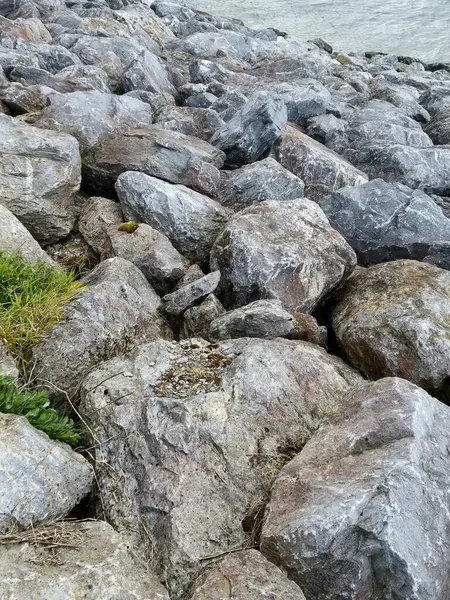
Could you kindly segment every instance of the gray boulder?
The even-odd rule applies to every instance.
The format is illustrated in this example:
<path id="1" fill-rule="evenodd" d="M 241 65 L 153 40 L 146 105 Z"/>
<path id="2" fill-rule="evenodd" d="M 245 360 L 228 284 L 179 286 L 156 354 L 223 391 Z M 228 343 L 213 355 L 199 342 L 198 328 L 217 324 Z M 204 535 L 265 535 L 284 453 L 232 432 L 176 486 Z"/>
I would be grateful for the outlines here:
<path id="1" fill-rule="evenodd" d="M 172 95 L 176 95 L 176 90 L 169 80 L 167 70 L 158 57 L 149 51 L 143 50 L 138 58 L 133 61 L 123 73 L 121 79 L 121 87 L 126 92 L 138 89 L 156 93 L 167 93 Z"/>
<path id="2" fill-rule="evenodd" d="M 83 385 L 81 411 L 89 421 L 93 437 L 102 440 L 93 450 L 98 465 L 105 460 L 110 468 L 96 471 L 106 519 L 140 543 L 142 551 L 152 549 L 158 573 L 164 573 L 173 600 L 186 599 L 186 588 L 209 556 L 240 545 L 247 538 L 242 526 L 242 518 L 265 498 L 274 475 L 287 448 L 300 448 L 318 426 L 345 403 L 349 389 L 363 380 L 341 361 L 309 343 L 287 341 L 241 340 L 211 345 L 198 339 L 176 343 L 159 342 L 143 345 L 125 358 L 117 358 L 102 365 L 87 377 Z"/>
<path id="3" fill-rule="evenodd" d="M 268 598 L 288 600 L 306 600 L 301 590 L 294 582 L 289 580 L 285 574 L 255 550 L 252 549 L 230 554 L 209 570 L 196 586 L 190 600 L 230 600 L 230 588 L 234 596 L 240 600 L 267 600 Z"/>
<path id="4" fill-rule="evenodd" d="M 218 169 L 222 166 L 225 158 L 223 153 L 204 141 L 172 131 L 165 130 L 158 125 L 137 129 L 130 129 L 125 133 L 104 135 L 98 145 L 84 156 L 84 175 L 87 185 L 98 193 L 110 195 L 114 192 L 114 184 L 120 174 L 129 171 L 138 171 L 160 179 L 189 186 L 202 193 L 211 194 L 215 192 L 220 177 Z"/>
<path id="5" fill-rule="evenodd" d="M 80 58 L 63 46 L 54 42 L 51 44 L 43 43 L 29 42 L 17 40 L 16 44 L 16 48 L 29 53 L 33 56 L 37 58 L 39 68 L 54 74 L 69 66 L 81 64 Z"/>
<path id="6" fill-rule="evenodd" d="M 115 598 L 122 600 L 170 600 L 167 592 L 152 573 L 133 555 L 127 544 L 126 539 L 116 532 L 105 521 L 74 521 L 49 526 L 47 530 L 36 530 L 37 537 L 41 533 L 56 541 L 56 547 L 53 554 L 45 548 L 31 543 L 17 543 L 0 546 L 0 596 L 4 598 L 46 600 L 78 600 L 82 598 L 89 600 L 109 600 Z M 69 546 L 57 548 L 59 540 Z"/>
<path id="7" fill-rule="evenodd" d="M 160 127 L 199 138 L 203 140 L 209 140 L 214 133 L 223 126 L 224 123 L 215 110 L 205 108 L 185 106 L 181 107 L 177 106 L 168 106 L 160 109 L 157 115 L 156 120 Z"/>
<path id="8" fill-rule="evenodd" d="M 438 245 L 442 252 L 442 242 L 448 242 L 444 245 L 450 250 L 450 221 L 443 213 L 435 201 L 420 190 L 413 190 L 401 184 L 390 184 L 379 178 L 366 184 L 355 187 L 346 187 L 331 194 L 320 201 L 320 206 L 327 216 L 332 227 L 340 232 L 357 254 L 361 264 L 367 266 L 388 260 L 403 258 L 422 260 Z"/>
<path id="9" fill-rule="evenodd" d="M 161 337 L 171 337 L 171 333 L 166 323 L 158 314 L 159 298 L 138 268 L 122 258 L 113 258 L 103 262 L 83 279 L 87 287 L 80 297 L 74 300 L 67 306 L 62 320 L 50 329 L 47 335 L 33 347 L 29 368 L 38 382 L 48 386 L 57 395 L 75 397 L 85 374 L 101 361 L 144 341 L 157 339 Z"/>
<path id="10" fill-rule="evenodd" d="M 252 96 L 244 106 L 236 113 L 234 117 L 212 136 L 210 143 L 224 151 L 226 155 L 226 167 L 236 168 L 256 160 L 280 137 L 287 119 L 287 114 L 285 106 L 281 98 L 268 92 L 258 92 Z"/>
<path id="11" fill-rule="evenodd" d="M 348 275 L 356 264 L 356 255 L 340 234 L 331 228 L 325 215 L 316 203 L 301 198 L 290 202 L 266 201 L 248 208 L 235 215 L 227 224 L 214 243 L 211 254 L 211 268 L 220 270 L 222 274 L 221 287 L 224 305 L 230 308 L 235 308 L 260 299 L 280 299 L 285 310 L 297 312 L 312 312 L 326 295 Z"/>
<path id="12" fill-rule="evenodd" d="M 192 262 L 205 262 L 216 237 L 230 217 L 230 211 L 211 199 L 182 185 L 173 185 L 142 173 L 128 172 L 119 176 L 116 185 L 116 189 L 126 219 L 148 224 L 167 236 L 176 249 Z"/>
<path id="13" fill-rule="evenodd" d="M 254 204 L 267 200 L 287 201 L 296 199 L 304 196 L 304 185 L 302 181 L 272 158 L 268 158 L 232 171 L 221 171 L 220 184 L 217 193 L 217 198 L 223 205 L 238 211 Z"/>
<path id="14" fill-rule="evenodd" d="M 93 471 L 89 463 L 81 455 L 76 453 L 67 445 L 51 440 L 47 435 L 31 426 L 26 418 L 10 414 L 0 414 L 0 533 L 30 528 L 36 525 L 64 517 L 90 492 L 93 481 Z"/>
<path id="15" fill-rule="evenodd" d="M 350 392 L 345 409 L 336 421 L 315 434 L 300 453 L 281 471 L 273 488 L 262 533 L 261 552 L 272 562 L 282 568 L 303 590 L 307 599 L 332 600 L 370 598 L 395 598 L 399 600 L 447 600 L 450 592 L 450 579 L 447 568 L 450 540 L 447 532 L 450 524 L 447 508 L 450 501 L 447 475 L 450 464 L 447 433 L 450 426 L 450 409 L 417 387 L 401 379 L 389 378 L 362 386 Z"/>
<path id="16" fill-rule="evenodd" d="M 4 343 L 0 339 L 0 373 L 1 375 L 13 377 L 16 381 L 18 379 L 19 373 L 16 363 Z"/>
<path id="17" fill-rule="evenodd" d="M 171 293 L 162 298 L 161 310 L 165 313 L 173 317 L 180 317 L 185 311 L 215 292 L 220 282 L 220 271 L 214 271 Z"/>
<path id="18" fill-rule="evenodd" d="M 46 130 L 40 130 L 15 120 L 5 115 L 0 115 L 0 155 L 2 166 L 0 176 L 0 186 L 2 190 L 0 202 L 14 214 L 40 243 L 47 244 L 57 241 L 67 235 L 72 229 L 74 222 L 73 202 L 79 188 L 81 176 L 81 164 L 78 143 L 73 137 Z"/>
<path id="19" fill-rule="evenodd" d="M 316 81 L 309 81 L 303 85 L 283 83 L 271 86 L 271 91 L 276 92 L 282 99 L 286 105 L 288 121 L 297 125 L 305 126 L 309 119 L 318 115 L 325 114 L 332 103 L 331 94 L 322 84 Z"/>
<path id="20" fill-rule="evenodd" d="M 436 113 L 425 127 L 426 132 L 436 145 L 441 145 L 450 144 L 450 107 L 445 108 Z"/>
<path id="21" fill-rule="evenodd" d="M 280 164 L 304 181 L 306 196 L 312 200 L 319 201 L 324 195 L 347 185 L 356 186 L 368 181 L 366 175 L 344 159 L 318 142 L 305 135 L 296 126 L 288 125 L 279 141 L 274 147 L 274 155 Z"/>
<path id="22" fill-rule="evenodd" d="M 210 341 L 209 334 L 210 324 L 215 319 L 226 312 L 226 310 L 214 294 L 209 294 L 204 301 L 198 305 L 188 309 L 183 315 L 180 337 L 184 338 L 199 337 Z"/>
<path id="23" fill-rule="evenodd" d="M 174 291 L 179 289 L 201 278 L 205 275 L 201 268 L 196 264 L 191 264 L 188 268 L 182 278 L 178 281 L 174 287 Z"/>
<path id="24" fill-rule="evenodd" d="M 12 114 L 17 115 L 27 113 L 38 113 L 46 106 L 46 94 L 43 94 L 40 86 L 34 86 L 26 87 L 19 83 L 10 83 L 8 87 L 0 89 L 0 101 L 10 110 Z"/>
<path id="25" fill-rule="evenodd" d="M 119 231 L 117 225 L 110 226 L 106 231 L 106 241 L 102 255 L 102 260 L 116 256 L 126 259 L 141 270 L 158 295 L 167 294 L 184 274 L 188 264 L 186 259 L 178 253 L 166 236 L 146 224 L 140 224 L 134 232 Z"/>
<path id="26" fill-rule="evenodd" d="M 107 233 L 108 228 L 113 225 L 120 226 L 123 222 L 123 216 L 120 205 L 112 200 L 101 197 L 90 197 L 84 204 L 80 216 L 78 224 L 78 228 L 83 237 L 96 253 L 101 254 L 105 248 L 108 236 Z"/>
<path id="27" fill-rule="evenodd" d="M 440 391 L 450 373 L 450 272 L 431 265 L 410 260 L 400 260 L 357 270 L 340 290 L 340 298 L 332 313 L 332 325 L 338 342 L 352 364 L 370 379 L 376 379 L 387 376 L 401 377 L 429 390 Z"/>
<path id="28" fill-rule="evenodd" d="M 431 115 L 418 103 L 419 92 L 405 85 L 397 85 L 389 81 L 381 75 L 374 78 L 370 84 L 371 93 L 372 97 L 387 101 L 398 107 L 406 115 L 420 122 L 425 123 L 429 121 Z"/>

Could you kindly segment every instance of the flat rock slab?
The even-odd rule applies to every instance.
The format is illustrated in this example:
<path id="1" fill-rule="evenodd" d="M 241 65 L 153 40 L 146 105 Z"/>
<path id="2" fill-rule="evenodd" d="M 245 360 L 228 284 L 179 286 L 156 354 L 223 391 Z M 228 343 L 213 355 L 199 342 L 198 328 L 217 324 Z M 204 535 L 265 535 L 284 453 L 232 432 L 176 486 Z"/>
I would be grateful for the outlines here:
<path id="1" fill-rule="evenodd" d="M 220 282 L 221 275 L 219 271 L 214 271 L 191 283 L 162 298 L 161 310 L 167 314 L 175 317 L 179 317 L 187 310 L 204 299 L 210 294 L 214 293 Z"/>
<path id="2" fill-rule="evenodd" d="M 373 598 L 397 598 L 401 600 L 447 600 L 450 592 L 450 578 L 447 567 L 450 548 L 448 504 L 450 495 L 447 483 L 450 458 L 448 451 L 448 432 L 450 425 L 450 409 L 414 385 L 401 379 L 387 378 L 355 389 L 348 397 L 348 403 L 337 421 L 317 432 L 300 453 L 281 472 L 274 485 L 262 533 L 261 551 L 269 560 L 282 568 L 302 589 L 308 600 L 354 600 Z"/>

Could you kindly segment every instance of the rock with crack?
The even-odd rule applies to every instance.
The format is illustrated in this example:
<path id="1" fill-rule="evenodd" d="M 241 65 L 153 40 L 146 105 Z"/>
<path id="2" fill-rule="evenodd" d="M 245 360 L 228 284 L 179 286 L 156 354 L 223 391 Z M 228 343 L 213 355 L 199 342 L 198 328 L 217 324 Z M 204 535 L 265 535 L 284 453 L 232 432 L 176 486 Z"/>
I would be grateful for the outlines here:
<path id="1" fill-rule="evenodd" d="M 161 311 L 173 317 L 180 317 L 185 311 L 215 292 L 220 282 L 220 271 L 214 271 L 167 295 L 162 298 Z"/>
<path id="2" fill-rule="evenodd" d="M 160 341 L 140 346 L 130 354 L 104 363 L 86 378 L 83 385 L 81 410 L 95 438 L 101 441 L 94 449 L 97 464 L 105 460 L 109 466 L 96 472 L 107 520 L 141 544 L 142 551 L 152 548 L 158 571 L 168 583 L 173 600 L 185 599 L 187 586 L 205 563 L 201 559 L 244 543 L 246 538 L 241 522 L 246 514 L 256 515 L 253 509 L 265 499 L 274 476 L 288 454 L 299 449 L 317 427 L 345 404 L 349 389 L 362 382 L 362 378 L 340 360 L 305 342 L 240 339 L 212 345 L 198 339 L 177 343 Z M 139 541 L 139 530 L 147 532 Z"/>
<path id="3" fill-rule="evenodd" d="M 123 216 L 120 205 L 112 200 L 101 197 L 90 197 L 83 205 L 78 225 L 79 230 L 85 240 L 93 249 L 96 253 L 101 254 L 105 248 L 107 241 L 107 231 L 110 226 L 114 225 L 118 227 L 123 223 Z"/>
<path id="4" fill-rule="evenodd" d="M 450 500 L 447 475 L 450 464 L 447 433 L 450 426 L 450 409 L 414 385 L 401 379 L 389 378 L 359 387 L 350 394 L 345 409 L 336 421 L 315 434 L 299 455 L 283 468 L 274 485 L 262 532 L 261 552 L 281 568 L 301 587 L 307 599 L 331 600 L 373 598 L 395 598 L 399 600 L 446 600 L 450 593 L 450 578 L 447 567 L 450 548 L 448 507 Z"/>
<path id="5" fill-rule="evenodd" d="M 93 470 L 85 458 L 75 452 L 66 444 L 51 440 L 46 434 L 34 428 L 25 417 L 9 414 L 0 414 L 0 533 L 31 528 L 36 525 L 64 517 L 91 491 L 93 480 Z"/>

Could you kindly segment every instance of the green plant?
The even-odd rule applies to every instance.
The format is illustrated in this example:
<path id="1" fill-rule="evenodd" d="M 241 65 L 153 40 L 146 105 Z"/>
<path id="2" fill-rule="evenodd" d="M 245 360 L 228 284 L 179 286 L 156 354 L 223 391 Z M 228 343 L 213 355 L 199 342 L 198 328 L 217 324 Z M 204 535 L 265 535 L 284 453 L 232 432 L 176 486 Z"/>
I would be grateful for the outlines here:
<path id="1" fill-rule="evenodd" d="M 12 377 L 6 376 L 0 374 L 0 413 L 10 413 L 26 417 L 30 424 L 36 428 L 46 433 L 50 438 L 64 442 L 74 446 L 78 445 L 81 439 L 80 432 L 76 424 L 67 416 L 61 415 L 56 409 L 51 407 L 47 391 L 23 391 L 19 389 L 15 381 Z"/>
<path id="2" fill-rule="evenodd" d="M 32 345 L 39 341 L 43 333 L 55 324 L 61 319 L 64 306 L 79 293 L 83 286 L 76 279 L 76 274 L 72 271 L 57 269 L 43 262 L 28 263 L 17 254 L 6 254 L 0 250 L 0 338 L 6 346 L 22 371 L 30 356 Z"/>

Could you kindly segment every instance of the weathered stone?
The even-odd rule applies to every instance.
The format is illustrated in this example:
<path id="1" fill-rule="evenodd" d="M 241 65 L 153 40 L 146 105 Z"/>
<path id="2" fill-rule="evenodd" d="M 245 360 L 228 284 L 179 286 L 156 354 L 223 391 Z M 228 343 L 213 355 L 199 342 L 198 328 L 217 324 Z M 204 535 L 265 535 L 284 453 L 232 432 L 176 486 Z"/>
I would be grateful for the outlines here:
<path id="1" fill-rule="evenodd" d="M 74 270 L 78 273 L 85 273 L 93 269 L 99 263 L 99 257 L 93 251 L 80 233 L 72 233 L 61 241 L 46 247 L 46 251 L 55 262 L 64 268 L 70 270 Z"/>
<path id="2" fill-rule="evenodd" d="M 340 234 L 331 228 L 326 217 L 317 204 L 304 198 L 288 202 L 266 201 L 248 208 L 235 215 L 227 224 L 214 243 L 211 254 L 211 268 L 220 270 L 222 274 L 221 287 L 224 305 L 230 308 L 238 307 L 260 299 L 280 299 L 285 310 L 299 312 L 312 312 L 324 297 L 350 273 L 356 263 L 356 256 Z"/>
<path id="3" fill-rule="evenodd" d="M 426 126 L 425 130 L 436 145 L 441 145 L 450 144 L 450 106 L 436 113 Z"/>
<path id="4" fill-rule="evenodd" d="M 39 112 L 45 107 L 46 103 L 45 98 L 38 86 L 26 87 L 18 83 L 10 83 L 8 87 L 0 89 L 0 99 L 10 110 L 15 115 L 27 113 Z"/>
<path id="5" fill-rule="evenodd" d="M 206 142 L 193 137 L 166 130 L 157 125 L 139 129 L 130 129 L 125 133 L 104 135 L 98 145 L 84 156 L 84 174 L 87 185 L 98 193 L 109 195 L 113 194 L 115 182 L 121 173 L 128 171 L 138 171 L 174 183 L 180 183 L 196 189 L 200 192 L 210 194 L 215 192 L 220 177 L 218 169 L 224 163 L 224 154 Z"/>
<path id="6" fill-rule="evenodd" d="M 90 492 L 93 480 L 93 471 L 89 463 L 81 455 L 74 452 L 68 445 L 51 440 L 47 435 L 31 426 L 25 417 L 9 414 L 0 414 L 0 534 L 16 529 L 26 529 L 38 524 L 52 521 L 65 516 Z"/>
<path id="7" fill-rule="evenodd" d="M 339 344 L 353 365 L 372 380 L 387 376 L 398 376 L 431 390 L 438 391 L 450 375 L 450 272 L 431 265 L 409 260 L 399 260 L 359 270 L 344 284 L 339 301 L 333 312 L 332 325 Z"/>
<path id="8" fill-rule="evenodd" d="M 194 136 L 206 141 L 210 139 L 213 134 L 222 127 L 224 123 L 215 110 L 185 106 L 182 107 L 168 106 L 159 110 L 156 120 L 160 127 L 188 135 Z"/>
<path id="9" fill-rule="evenodd" d="M 51 42 L 52 40 L 50 33 L 39 19 L 35 18 L 24 19 L 22 18 L 18 18 L 14 20 L 10 20 L 3 17 L 0 20 L 0 35 L 10 37 L 13 39 L 20 38 L 27 41 L 38 42 Z"/>
<path id="10" fill-rule="evenodd" d="M 197 340 L 174 343 L 157 342 L 141 346 L 126 358 L 118 358 L 102 365 L 83 382 L 81 410 L 98 442 L 93 450 L 97 462 L 106 461 L 110 468 L 98 470 L 97 477 L 106 517 L 113 525 L 137 539 L 139 531 L 146 532 L 140 542 L 143 551 L 151 548 L 157 563 L 158 573 L 164 573 L 174 599 L 186 598 L 185 587 L 205 562 L 199 559 L 236 546 L 246 538 L 240 521 L 268 491 L 274 470 L 286 448 L 300 448 L 316 427 L 346 403 L 349 388 L 360 383 L 362 379 L 340 360 L 305 342 L 256 340 L 242 339 L 215 345 Z"/>
<path id="11" fill-rule="evenodd" d="M 271 92 L 279 95 L 285 103 L 287 111 L 287 120 L 292 123 L 304 126 L 310 118 L 326 113 L 329 105 L 331 104 L 331 94 L 322 84 L 316 81 L 310 81 L 302 85 L 294 85 L 287 83 L 277 84 L 271 87 Z"/>
<path id="12" fill-rule="evenodd" d="M 231 168 L 236 168 L 256 160 L 280 137 L 287 119 L 286 107 L 280 97 L 266 92 L 259 92 L 252 96 L 248 101 L 223 128 L 214 134 L 210 142 L 225 152 L 226 156 L 226 165 Z"/>
<path id="13" fill-rule="evenodd" d="M 126 6 L 121 10 L 114 11 L 117 18 L 133 26 L 143 29 L 150 37 L 153 40 L 160 44 L 173 37 L 173 33 L 169 27 L 165 24 L 163 20 L 154 13 L 153 10 L 149 10 L 144 4 L 131 4 Z"/>
<path id="14" fill-rule="evenodd" d="M 125 539 L 104 521 L 90 521 L 82 522 L 72 521 L 54 527 L 56 536 L 61 533 L 63 540 L 68 539 L 69 547 L 56 548 L 53 554 L 43 546 L 31 544 L 13 544 L 0 546 L 0 597 L 26 600 L 30 598 L 52 600 L 106 599 L 119 598 L 123 600 L 169 600 L 168 594 L 153 574 L 138 561 L 129 549 Z M 47 536 L 52 536 L 52 529 L 48 528 Z"/>
<path id="15" fill-rule="evenodd" d="M 15 362 L 4 343 L 0 339 L 0 373 L 1 375 L 13 377 L 14 379 L 18 379 L 19 373 L 17 366 Z"/>
<path id="16" fill-rule="evenodd" d="M 372 97 L 381 99 L 389 102 L 401 109 L 406 115 L 420 122 L 425 123 L 429 121 L 430 117 L 429 113 L 418 102 L 419 93 L 414 89 L 415 95 L 406 85 L 397 85 L 388 81 L 382 76 L 378 76 L 373 79 L 370 85 Z"/>
<path id="17" fill-rule="evenodd" d="M 161 310 L 170 316 L 177 317 L 181 316 L 185 311 L 204 299 L 210 294 L 214 293 L 218 286 L 220 281 L 220 271 L 214 271 L 195 281 L 163 297 L 162 300 Z"/>
<path id="18" fill-rule="evenodd" d="M 217 235 L 230 217 L 230 211 L 211 199 L 182 185 L 173 185 L 142 173 L 128 172 L 119 176 L 116 185 L 116 189 L 126 219 L 148 224 L 167 236 L 176 249 L 192 262 L 197 262 L 201 263 L 207 260 L 212 245 Z"/>
<path id="19" fill-rule="evenodd" d="M 19 66 L 25 66 L 40 67 L 39 63 L 38 58 L 31 53 L 23 51 L 6 48 L 0 48 L 0 66 L 7 75 L 14 67 Z"/>
<path id="20" fill-rule="evenodd" d="M 331 194 L 320 201 L 320 206 L 327 216 L 332 227 L 340 232 L 357 254 L 361 263 L 365 266 L 399 258 L 406 258 L 421 260 L 429 254 L 437 243 L 447 242 L 446 246 L 450 250 L 450 220 L 445 217 L 436 202 L 420 190 L 413 190 L 400 184 L 389 184 L 379 178 L 361 186 L 343 188 Z"/>
<path id="21" fill-rule="evenodd" d="M 211 322 L 217 317 L 225 313 L 226 310 L 214 294 L 209 294 L 202 303 L 189 309 L 183 314 L 183 318 L 181 330 L 181 338 L 199 337 L 209 341 L 209 330 Z"/>
<path id="22" fill-rule="evenodd" d="M 304 196 L 304 185 L 302 181 L 272 158 L 268 158 L 232 171 L 221 171 L 220 185 L 217 194 L 217 199 L 224 205 L 237 211 L 266 200 L 290 201 Z"/>
<path id="23" fill-rule="evenodd" d="M 324 195 L 347 185 L 359 185 L 368 181 L 365 174 L 329 149 L 304 134 L 296 126 L 288 125 L 275 148 L 275 158 L 286 168 L 304 181 L 306 196 L 312 200 L 319 201 Z"/>
<path id="24" fill-rule="evenodd" d="M 52 44 L 31 42 L 27 42 L 18 40 L 16 44 L 16 48 L 27 52 L 38 59 L 38 67 L 53 74 L 55 74 L 68 66 L 81 64 L 80 59 L 65 47 L 54 42 Z"/>
<path id="25" fill-rule="evenodd" d="M 370 598 L 396 598 L 400 600 L 446 600 L 450 592 L 450 580 L 447 567 L 450 542 L 447 533 L 450 523 L 447 507 L 450 501 L 447 475 L 450 464 L 447 433 L 450 425 L 450 409 L 415 386 L 401 379 L 389 378 L 356 388 L 349 396 L 345 409 L 336 422 L 317 432 L 300 453 L 281 472 L 274 485 L 262 533 L 261 551 L 272 562 L 283 568 L 290 578 L 300 585 L 308 599 L 332 600 Z"/>
<path id="26" fill-rule="evenodd" d="M 230 590 L 234 597 L 244 600 L 265 600 L 269 598 L 288 600 L 306 600 L 300 588 L 293 582 L 288 579 L 286 575 L 255 550 L 248 550 L 230 554 L 207 572 L 203 582 L 196 585 L 191 600 L 230 600 Z"/>
<path id="27" fill-rule="evenodd" d="M 104 251 L 107 240 L 107 229 L 112 225 L 119 226 L 123 221 L 123 216 L 120 205 L 116 202 L 102 197 L 91 197 L 85 203 L 81 212 L 78 227 L 80 232 L 94 251 L 100 254 Z"/>
<path id="28" fill-rule="evenodd" d="M 166 236 L 146 224 L 140 224 L 134 232 L 118 231 L 117 224 L 110 227 L 106 230 L 107 239 L 103 253 L 102 259 L 118 256 L 128 260 L 140 269 L 148 281 L 159 295 L 167 294 L 178 280 L 183 276 L 188 263 L 177 251 Z"/>
<path id="29" fill-rule="evenodd" d="M 143 341 L 172 336 L 168 326 L 158 314 L 157 310 L 160 304 L 159 298 L 138 268 L 122 258 L 113 258 L 103 262 L 84 278 L 83 282 L 88 286 L 81 296 L 70 303 L 66 308 L 63 319 L 49 330 L 46 336 L 34 347 L 29 367 L 38 382 L 48 385 L 55 394 L 63 392 L 75 398 L 83 377 L 96 364 Z"/>
<path id="30" fill-rule="evenodd" d="M 182 278 L 178 281 L 174 288 L 174 292 L 175 291 L 201 278 L 205 275 L 201 268 L 196 264 L 192 264 L 186 271 Z"/>
<path id="31" fill-rule="evenodd" d="M 167 71 L 156 56 L 150 52 L 145 51 L 140 58 L 132 62 L 131 64 L 124 72 L 121 79 L 121 85 L 124 91 L 126 92 L 138 89 L 144 90 L 155 93 L 167 93 L 175 95 L 176 91 L 174 87 L 169 81 Z"/>
<path id="32" fill-rule="evenodd" d="M 0 150 L 1 164 L 0 173 L 1 203 L 14 213 L 36 239 L 41 243 L 46 244 L 58 241 L 70 232 L 74 224 L 73 199 L 80 186 L 81 164 L 78 143 L 73 137 L 46 130 L 40 130 L 0 114 Z"/>

